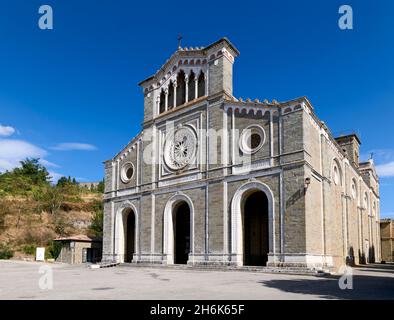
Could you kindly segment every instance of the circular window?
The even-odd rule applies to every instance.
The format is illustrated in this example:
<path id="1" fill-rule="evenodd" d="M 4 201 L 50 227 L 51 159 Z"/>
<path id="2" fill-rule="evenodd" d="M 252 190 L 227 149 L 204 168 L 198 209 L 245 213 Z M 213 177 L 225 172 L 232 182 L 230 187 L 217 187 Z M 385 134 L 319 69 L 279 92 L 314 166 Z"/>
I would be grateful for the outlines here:
<path id="1" fill-rule="evenodd" d="M 128 183 L 133 178 L 134 172 L 134 165 L 130 162 L 128 162 L 124 164 L 121 171 L 121 178 L 124 183 Z"/>
<path id="2" fill-rule="evenodd" d="M 260 150 L 264 143 L 265 139 L 265 133 L 263 128 L 257 125 L 251 125 L 244 129 L 241 134 L 240 141 L 240 148 L 242 152 L 248 154 L 252 154 Z"/>
<path id="3" fill-rule="evenodd" d="M 164 149 L 164 158 L 165 162 L 170 169 L 175 170 L 179 170 L 184 168 L 192 162 L 193 162 L 197 148 L 197 140 L 196 135 L 192 129 L 186 126 L 178 129 L 174 132 L 169 135 L 166 141 Z"/>
<path id="4" fill-rule="evenodd" d="M 256 133 L 252 133 L 250 137 L 250 147 L 251 149 L 255 149 L 259 147 L 261 143 L 261 137 L 260 135 Z M 249 146 L 249 143 L 248 144 Z"/>

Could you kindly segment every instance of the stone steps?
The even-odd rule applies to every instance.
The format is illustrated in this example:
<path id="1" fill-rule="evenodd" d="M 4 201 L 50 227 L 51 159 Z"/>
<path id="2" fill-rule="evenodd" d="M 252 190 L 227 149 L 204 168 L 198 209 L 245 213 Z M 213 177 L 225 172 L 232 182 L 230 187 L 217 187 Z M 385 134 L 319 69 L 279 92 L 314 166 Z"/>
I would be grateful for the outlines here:
<path id="1" fill-rule="evenodd" d="M 119 265 L 119 263 L 113 262 L 100 262 L 100 263 L 89 265 L 89 268 L 92 269 L 106 268 L 115 267 Z"/>
<path id="2" fill-rule="evenodd" d="M 172 270 L 188 270 L 211 271 L 224 271 L 222 272 L 231 271 L 249 272 L 270 273 L 277 273 L 286 274 L 318 276 L 324 276 L 329 274 L 321 270 L 310 269 L 298 267 L 277 267 L 249 266 L 237 267 L 233 266 L 213 265 L 168 265 L 160 264 L 138 263 L 121 263 L 118 267 L 134 268 L 138 268 L 142 267 L 147 268 L 158 268 Z"/>

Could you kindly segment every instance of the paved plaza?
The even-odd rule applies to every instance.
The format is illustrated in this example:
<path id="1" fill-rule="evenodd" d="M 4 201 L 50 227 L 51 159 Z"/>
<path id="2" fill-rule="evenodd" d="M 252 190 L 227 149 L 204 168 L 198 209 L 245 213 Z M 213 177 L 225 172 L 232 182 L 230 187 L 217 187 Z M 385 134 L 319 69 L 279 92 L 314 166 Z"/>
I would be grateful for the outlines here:
<path id="1" fill-rule="evenodd" d="M 330 276 L 325 277 L 234 271 L 217 271 L 172 269 L 160 267 L 130 267 L 120 266 L 112 268 L 96 269 L 90 269 L 85 265 L 47 264 L 32 262 L 0 261 L 0 299 L 185 299 L 189 300 L 214 299 L 366 299 L 394 299 L 394 265 L 371 265 L 367 267 L 354 269 L 353 284 L 353 290 L 340 290 L 338 283 L 339 277 Z M 48 290 L 52 282 L 53 288 Z"/>

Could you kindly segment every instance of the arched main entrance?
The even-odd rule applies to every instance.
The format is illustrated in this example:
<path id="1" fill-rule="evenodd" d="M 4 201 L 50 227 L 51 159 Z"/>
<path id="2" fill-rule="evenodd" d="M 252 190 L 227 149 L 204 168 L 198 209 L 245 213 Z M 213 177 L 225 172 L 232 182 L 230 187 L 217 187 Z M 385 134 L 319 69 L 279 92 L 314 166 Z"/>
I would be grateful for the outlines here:
<path id="1" fill-rule="evenodd" d="M 231 205 L 231 261 L 239 266 L 248 265 L 263 265 L 275 261 L 276 247 L 274 233 L 275 235 L 274 195 L 270 188 L 265 184 L 256 180 L 252 180 L 241 185 L 234 194 Z"/>
<path id="2" fill-rule="evenodd" d="M 187 264 L 188 258 L 190 251 L 190 208 L 186 202 L 181 202 L 176 206 L 173 214 L 174 234 L 174 264 Z"/>
<path id="3" fill-rule="evenodd" d="M 125 252 L 124 254 L 125 258 L 125 262 L 132 262 L 134 253 L 135 253 L 135 215 L 134 213 L 131 209 L 127 216 L 127 220 L 125 234 Z"/>
<path id="4" fill-rule="evenodd" d="M 194 206 L 189 196 L 181 192 L 178 192 L 167 201 L 164 211 L 163 250 L 167 264 L 179 264 L 194 263 L 194 216 Z"/>
<path id="5" fill-rule="evenodd" d="M 243 260 L 243 264 L 247 266 L 266 266 L 268 259 L 269 245 L 268 210 L 268 199 L 264 192 L 258 190 L 251 193 L 252 194 L 246 196 L 243 208 L 243 249 L 244 255 Z"/>

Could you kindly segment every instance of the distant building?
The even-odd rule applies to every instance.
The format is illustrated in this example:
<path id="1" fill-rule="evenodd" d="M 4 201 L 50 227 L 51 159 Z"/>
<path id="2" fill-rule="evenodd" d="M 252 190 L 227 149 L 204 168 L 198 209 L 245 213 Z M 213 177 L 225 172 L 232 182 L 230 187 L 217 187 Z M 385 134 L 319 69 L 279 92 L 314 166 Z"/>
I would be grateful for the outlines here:
<path id="1" fill-rule="evenodd" d="M 56 260 L 58 262 L 73 264 L 88 263 L 95 263 L 101 261 L 102 243 L 102 238 L 91 238 L 85 235 L 74 235 L 76 236 L 64 237 L 60 237 L 53 240 L 56 241 L 60 241 L 63 245 L 60 253 Z"/>
<path id="2" fill-rule="evenodd" d="M 394 220 L 392 219 L 382 219 L 380 223 L 381 241 L 381 251 L 382 259 L 383 261 L 387 261 L 394 262 Z"/>
<path id="3" fill-rule="evenodd" d="M 91 190 L 93 187 L 93 189 L 97 189 L 99 185 L 99 182 L 79 182 L 78 185 L 83 188 L 85 188 Z"/>

